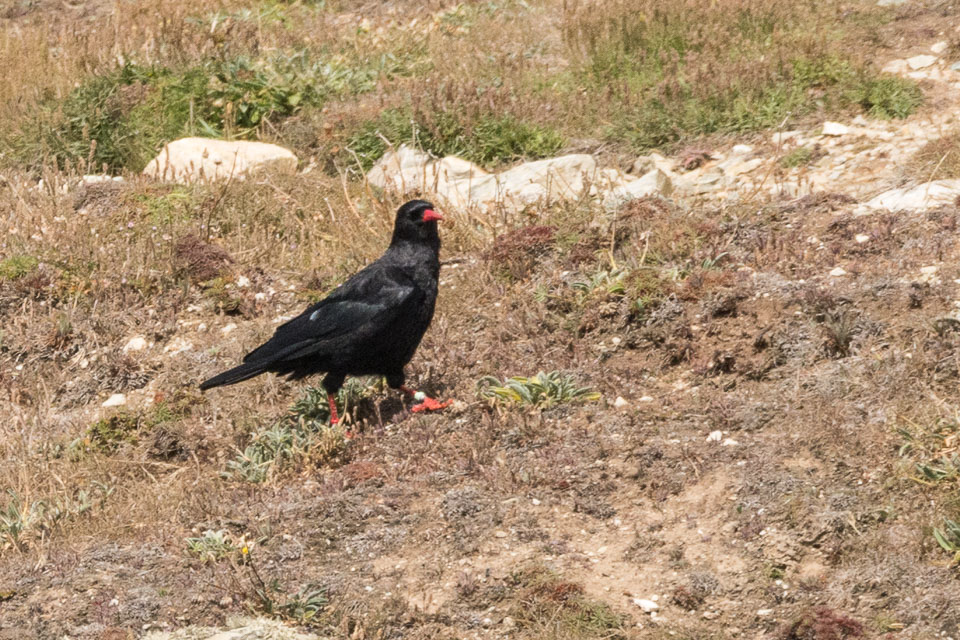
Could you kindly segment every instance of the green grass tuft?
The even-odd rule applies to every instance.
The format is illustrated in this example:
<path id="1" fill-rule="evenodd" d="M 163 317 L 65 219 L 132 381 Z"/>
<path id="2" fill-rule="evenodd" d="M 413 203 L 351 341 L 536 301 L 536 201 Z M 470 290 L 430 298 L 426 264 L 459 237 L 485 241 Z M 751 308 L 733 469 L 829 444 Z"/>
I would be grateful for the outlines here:
<path id="1" fill-rule="evenodd" d="M 554 155 L 566 143 L 561 134 L 551 127 L 530 124 L 511 116 L 486 116 L 473 123 L 465 123 L 451 112 L 439 112 L 431 115 L 415 114 L 407 109 L 392 109 L 384 112 L 376 119 L 363 123 L 347 142 L 347 148 L 357 156 L 364 170 L 368 170 L 390 147 L 408 143 L 440 156 L 455 155 L 487 167 L 491 167 L 520 159 L 535 159 Z"/>
<path id="2" fill-rule="evenodd" d="M 38 259 L 29 255 L 15 255 L 0 261 L 0 280 L 16 280 L 24 277 L 30 274 L 38 267 L 39 263 Z"/>

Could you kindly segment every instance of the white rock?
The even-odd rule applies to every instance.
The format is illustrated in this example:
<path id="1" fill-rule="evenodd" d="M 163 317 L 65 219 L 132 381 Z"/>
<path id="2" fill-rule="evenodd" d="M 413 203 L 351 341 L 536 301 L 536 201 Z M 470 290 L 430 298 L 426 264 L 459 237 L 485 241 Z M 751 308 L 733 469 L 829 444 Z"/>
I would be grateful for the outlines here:
<path id="1" fill-rule="evenodd" d="M 638 401 L 641 402 L 645 403 L 649 403 L 654 401 L 654 398 L 648 395 L 646 395 L 639 398 Z"/>
<path id="2" fill-rule="evenodd" d="M 841 123 L 830 121 L 826 121 L 823 125 L 822 134 L 829 136 L 841 136 L 849 134 L 849 128 L 845 125 Z"/>
<path id="3" fill-rule="evenodd" d="M 862 244 L 867 242 L 870 240 L 870 236 L 866 234 L 858 234 L 855 236 L 855 240 L 858 244 Z"/>
<path id="4" fill-rule="evenodd" d="M 126 406 L 126 398 L 125 394 L 121 393 L 117 393 L 110 396 L 107 400 L 102 403 L 101 407 L 111 407 Z"/>
<path id="5" fill-rule="evenodd" d="M 940 54 L 944 52 L 949 46 L 948 42 L 944 41 L 939 41 L 931 46 L 930 49 L 934 54 Z"/>
<path id="6" fill-rule="evenodd" d="M 655 602 L 649 599 L 633 598 L 633 604 L 634 604 L 642 609 L 646 613 L 651 613 L 659 609 L 659 605 Z"/>
<path id="7" fill-rule="evenodd" d="M 749 145 L 743 144 L 736 144 L 732 149 L 732 153 L 736 155 L 745 155 L 750 153 L 753 151 L 753 147 Z"/>
<path id="8" fill-rule="evenodd" d="M 237 325 L 234 323 L 230 323 L 222 327 L 220 331 L 225 335 L 228 334 L 237 328 Z"/>
<path id="9" fill-rule="evenodd" d="M 914 71 L 928 67 L 936 63 L 937 57 L 932 55 L 922 54 L 907 59 L 906 61 L 909 67 Z"/>
<path id="10" fill-rule="evenodd" d="M 667 196 L 671 194 L 674 188 L 672 182 L 665 172 L 659 169 L 653 169 L 640 178 L 632 181 L 623 186 L 615 188 L 608 192 L 603 200 L 604 207 L 609 210 L 615 209 L 632 200 L 651 195 L 660 195 Z"/>
<path id="11" fill-rule="evenodd" d="M 124 178 L 121 176 L 113 176 L 106 174 L 96 174 L 92 175 L 85 175 L 81 177 L 81 183 L 85 185 L 95 184 L 105 182 L 123 182 Z"/>
<path id="12" fill-rule="evenodd" d="M 598 181 L 607 185 L 625 181 L 616 170 L 607 170 L 598 174 L 595 158 L 587 154 L 575 154 L 522 164 L 497 174 L 490 174 L 472 163 L 452 156 L 436 160 L 426 154 L 403 145 L 399 149 L 386 153 L 367 174 L 368 181 L 373 185 L 403 193 L 418 191 L 435 194 L 448 206 L 486 208 L 493 205 L 523 206 L 538 202 L 549 202 L 579 197 L 588 182 Z"/>
<path id="13" fill-rule="evenodd" d="M 960 179 L 945 179 L 921 184 L 914 187 L 895 189 L 882 193 L 864 204 L 865 208 L 874 210 L 883 209 L 890 211 L 911 210 L 922 211 L 945 204 L 952 204 L 960 193 Z"/>
<path id="14" fill-rule="evenodd" d="M 715 430 L 708 435 L 706 439 L 707 442 L 720 442 L 723 438 L 723 433 L 719 430 Z"/>
<path id="15" fill-rule="evenodd" d="M 737 440 L 730 438 L 726 438 L 721 442 L 721 446 L 738 446 L 739 442 Z"/>
<path id="16" fill-rule="evenodd" d="M 163 349 L 164 353 L 175 355 L 192 349 L 193 347 L 192 343 L 179 336 L 175 336 Z"/>
<path id="17" fill-rule="evenodd" d="M 841 267 L 836 267 L 829 272 L 830 277 L 841 277 L 846 276 L 848 272 L 847 272 Z"/>
<path id="18" fill-rule="evenodd" d="M 761 609 L 757 611 L 757 615 L 760 616 L 768 616 L 772 614 L 773 613 L 773 609 Z"/>
<path id="19" fill-rule="evenodd" d="M 126 353 L 143 350 L 147 345 L 146 339 L 141 336 L 132 337 L 123 347 L 122 352 Z"/>
<path id="20" fill-rule="evenodd" d="M 629 402 L 619 395 L 614 402 L 614 407 L 619 409 L 620 408 L 624 408 L 629 406 Z"/>
<path id="21" fill-rule="evenodd" d="M 245 276 L 241 275 L 237 278 L 236 285 L 239 288 L 244 288 L 250 285 L 251 281 Z"/>
<path id="22" fill-rule="evenodd" d="M 877 6 L 899 6 L 909 1 L 907 0 L 877 0 Z"/>
<path id="23" fill-rule="evenodd" d="M 272 144 L 248 141 L 230 141 L 193 137 L 176 140 L 166 145 L 156 157 L 147 164 L 142 174 L 158 179 L 183 183 L 234 178 L 241 179 L 253 173 L 267 171 L 294 175 L 297 167 L 297 157 L 288 149 Z"/>
<path id="24" fill-rule="evenodd" d="M 888 62 L 881 70 L 882 72 L 900 75 L 905 73 L 909 70 L 909 65 L 905 59 L 895 59 Z"/>

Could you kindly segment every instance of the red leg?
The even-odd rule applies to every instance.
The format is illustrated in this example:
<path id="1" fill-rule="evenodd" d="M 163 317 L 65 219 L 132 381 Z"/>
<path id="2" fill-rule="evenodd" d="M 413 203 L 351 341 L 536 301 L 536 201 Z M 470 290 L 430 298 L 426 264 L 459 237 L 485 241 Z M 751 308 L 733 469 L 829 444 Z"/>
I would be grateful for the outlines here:
<path id="1" fill-rule="evenodd" d="M 339 419 L 334 395 L 328 393 L 328 401 L 330 412 L 330 421 L 331 425 L 335 425 L 339 423 Z"/>
<path id="2" fill-rule="evenodd" d="M 411 396 L 415 399 L 421 402 L 411 407 L 411 412 L 418 412 L 440 410 L 445 408 L 451 405 L 453 401 L 449 400 L 441 402 L 427 396 L 421 392 L 418 392 L 405 386 L 400 386 L 399 390 Z"/>

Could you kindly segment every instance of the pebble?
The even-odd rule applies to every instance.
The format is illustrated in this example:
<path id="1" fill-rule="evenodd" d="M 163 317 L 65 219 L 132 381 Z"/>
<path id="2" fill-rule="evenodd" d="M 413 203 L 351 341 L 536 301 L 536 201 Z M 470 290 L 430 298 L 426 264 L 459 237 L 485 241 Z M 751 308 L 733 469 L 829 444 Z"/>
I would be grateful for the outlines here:
<path id="1" fill-rule="evenodd" d="M 237 325 L 234 323 L 230 323 L 222 327 L 220 331 L 225 335 L 228 334 L 237 328 Z"/>
<path id="2" fill-rule="evenodd" d="M 147 344 L 146 339 L 141 336 L 135 336 L 126 343 L 122 349 L 123 353 L 128 353 L 134 351 L 140 351 L 144 349 Z"/>
<path id="3" fill-rule="evenodd" d="M 121 393 L 117 393 L 110 396 L 107 400 L 102 403 L 101 407 L 111 407 L 126 406 L 126 398 L 125 394 Z"/>
<path id="4" fill-rule="evenodd" d="M 506 629 L 513 629 L 516 625 L 515 619 L 509 616 L 503 618 L 501 625 Z"/>
<path id="5" fill-rule="evenodd" d="M 614 407 L 620 409 L 629 406 L 629 402 L 619 395 L 614 402 Z"/>
<path id="6" fill-rule="evenodd" d="M 768 616 L 772 614 L 773 613 L 773 609 L 761 609 L 757 611 L 757 615 L 760 616 Z"/>
<path id="7" fill-rule="evenodd" d="M 909 58 L 906 61 L 909 67 L 913 70 L 919 70 L 930 66 L 936 62 L 937 57 L 932 55 L 923 54 Z"/>
<path id="8" fill-rule="evenodd" d="M 498 530 L 494 534 L 496 538 L 506 538 L 508 534 L 506 532 Z"/>
<path id="9" fill-rule="evenodd" d="M 712 432 L 707 436 L 706 441 L 709 442 L 721 442 L 723 439 L 723 434 L 721 430 L 717 430 Z"/>
<path id="10" fill-rule="evenodd" d="M 842 267 L 836 267 L 829 272 L 829 275 L 833 277 L 842 277 L 848 274 Z"/>
<path id="11" fill-rule="evenodd" d="M 236 279 L 236 284 L 238 288 L 244 288 L 250 285 L 251 281 L 245 276 L 241 275 Z"/>
<path id="12" fill-rule="evenodd" d="M 659 605 L 655 602 L 651 600 L 647 599 L 633 598 L 633 604 L 634 604 L 642 609 L 646 613 L 651 613 L 659 609 Z"/>
<path id="13" fill-rule="evenodd" d="M 654 398 L 650 396 L 646 395 L 639 398 L 639 402 L 648 403 L 653 402 Z"/>
<path id="14" fill-rule="evenodd" d="M 749 145 L 743 144 L 736 144 L 732 149 L 732 153 L 736 155 L 745 155 L 750 153 L 753 151 L 753 147 Z"/>
<path id="15" fill-rule="evenodd" d="M 841 123 L 830 121 L 825 121 L 822 130 L 823 135 L 832 136 L 841 136 L 849 134 L 849 127 Z"/>
<path id="16" fill-rule="evenodd" d="M 940 54 L 944 52 L 948 47 L 948 42 L 944 41 L 939 41 L 931 46 L 930 49 L 934 54 Z"/>
<path id="17" fill-rule="evenodd" d="M 870 236 L 866 234 L 858 234 L 855 236 L 855 240 L 858 244 L 862 244 L 867 242 L 870 240 Z"/>

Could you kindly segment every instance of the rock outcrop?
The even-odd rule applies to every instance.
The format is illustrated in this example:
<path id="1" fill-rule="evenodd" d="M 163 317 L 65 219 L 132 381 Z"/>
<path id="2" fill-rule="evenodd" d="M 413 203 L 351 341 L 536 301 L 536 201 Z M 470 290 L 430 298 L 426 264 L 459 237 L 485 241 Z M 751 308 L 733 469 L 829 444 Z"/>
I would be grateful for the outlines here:
<path id="1" fill-rule="evenodd" d="M 298 159 L 290 150 L 273 144 L 249 141 L 230 141 L 192 137 L 176 140 L 166 145 L 154 159 L 149 162 L 143 174 L 161 180 L 184 183 L 228 179 L 240 179 L 257 172 L 267 171 L 288 174 L 296 173 Z"/>

